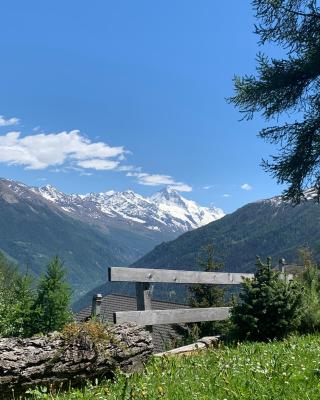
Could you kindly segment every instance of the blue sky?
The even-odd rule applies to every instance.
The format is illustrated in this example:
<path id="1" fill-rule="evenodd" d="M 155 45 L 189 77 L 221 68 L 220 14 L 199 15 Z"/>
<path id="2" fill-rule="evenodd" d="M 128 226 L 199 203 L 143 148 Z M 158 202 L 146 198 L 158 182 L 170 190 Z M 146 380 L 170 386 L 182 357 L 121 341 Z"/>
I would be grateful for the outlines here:
<path id="1" fill-rule="evenodd" d="M 233 93 L 232 76 L 254 73 L 258 38 L 252 33 L 254 21 L 250 0 L 231 0 L 227 2 L 174 0 L 62 1 L 46 2 L 38 0 L 25 2 L 10 0 L 1 3 L 0 43 L 1 58 L 0 71 L 0 176 L 20 180 L 31 185 L 52 184 L 66 193 L 132 189 L 144 195 L 151 194 L 168 183 L 186 192 L 182 194 L 205 205 L 212 203 L 229 212 L 248 202 L 278 194 L 283 190 L 259 166 L 262 158 L 274 153 L 275 149 L 255 136 L 265 122 L 258 117 L 251 121 L 240 122 L 240 113 L 224 100 Z"/>

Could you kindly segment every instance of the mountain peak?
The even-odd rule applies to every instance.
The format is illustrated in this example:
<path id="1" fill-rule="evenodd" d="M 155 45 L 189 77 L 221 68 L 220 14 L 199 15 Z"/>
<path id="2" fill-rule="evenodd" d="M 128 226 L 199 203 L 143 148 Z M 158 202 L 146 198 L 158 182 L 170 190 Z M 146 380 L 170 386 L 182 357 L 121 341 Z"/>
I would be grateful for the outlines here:
<path id="1" fill-rule="evenodd" d="M 172 187 L 168 186 L 153 194 L 150 198 L 157 203 L 161 203 L 165 202 L 174 203 L 181 206 L 185 207 L 185 203 L 183 198 L 177 190 Z"/>
<path id="2" fill-rule="evenodd" d="M 36 193 L 37 192 L 43 197 L 50 201 L 55 202 L 59 201 L 61 198 L 65 197 L 65 194 L 61 192 L 56 188 L 53 186 L 49 184 L 46 185 L 39 188 L 35 188 Z"/>
<path id="3" fill-rule="evenodd" d="M 126 190 L 122 192 L 123 194 L 132 195 L 136 195 L 136 194 L 133 190 L 129 189 Z"/>
<path id="4" fill-rule="evenodd" d="M 170 186 L 167 186 L 163 188 L 164 189 L 159 190 L 159 192 L 171 194 L 179 194 L 179 193 L 174 187 Z"/>

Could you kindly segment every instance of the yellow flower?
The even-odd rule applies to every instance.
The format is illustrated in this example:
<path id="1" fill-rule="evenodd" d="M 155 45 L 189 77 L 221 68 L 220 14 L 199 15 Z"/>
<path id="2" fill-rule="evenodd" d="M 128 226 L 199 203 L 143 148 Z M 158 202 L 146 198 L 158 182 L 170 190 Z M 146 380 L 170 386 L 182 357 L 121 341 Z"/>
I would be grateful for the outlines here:
<path id="1" fill-rule="evenodd" d="M 164 390 L 162 386 L 158 386 L 158 391 L 162 397 L 164 394 Z"/>

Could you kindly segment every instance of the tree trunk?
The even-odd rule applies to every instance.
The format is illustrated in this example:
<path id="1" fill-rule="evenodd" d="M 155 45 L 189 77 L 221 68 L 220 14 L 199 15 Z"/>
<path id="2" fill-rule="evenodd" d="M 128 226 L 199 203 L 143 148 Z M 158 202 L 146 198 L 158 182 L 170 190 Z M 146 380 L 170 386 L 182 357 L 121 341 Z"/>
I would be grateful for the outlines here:
<path id="1" fill-rule="evenodd" d="M 153 348 L 151 336 L 148 332 L 133 324 L 105 326 L 101 332 L 81 330 L 74 333 L 70 330 L 68 334 L 53 333 L 46 336 L 27 339 L 12 338 L 0 339 L 0 400 L 11 399 L 25 392 L 28 388 L 36 386 L 49 386 L 57 388 L 67 385 L 80 385 L 88 379 L 107 377 L 112 377 L 117 366 L 126 372 L 142 367 L 152 353 Z"/>

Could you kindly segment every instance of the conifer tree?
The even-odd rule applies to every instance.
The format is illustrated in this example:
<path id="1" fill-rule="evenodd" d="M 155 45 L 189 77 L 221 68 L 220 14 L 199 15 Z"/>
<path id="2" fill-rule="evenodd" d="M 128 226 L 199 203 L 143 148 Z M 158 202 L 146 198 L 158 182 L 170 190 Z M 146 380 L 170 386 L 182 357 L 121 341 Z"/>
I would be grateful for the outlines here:
<path id="1" fill-rule="evenodd" d="M 37 298 L 35 304 L 35 313 L 34 324 L 37 331 L 42 333 L 46 333 L 62 329 L 71 319 L 70 305 L 71 291 L 65 280 L 66 272 L 60 259 L 57 256 L 48 264 L 46 274 L 41 279 L 38 288 Z"/>
<path id="2" fill-rule="evenodd" d="M 245 279 L 239 296 L 240 300 L 239 304 L 234 306 L 231 313 L 231 320 L 234 325 L 234 333 L 236 337 L 241 340 L 254 340 L 263 341 L 271 339 L 282 338 L 299 327 L 302 314 L 303 295 L 301 285 L 296 281 L 287 282 L 285 278 L 280 276 L 280 272 L 272 269 L 270 257 L 265 265 L 258 257 L 257 262 L 257 270 L 253 279 Z"/>
<path id="3" fill-rule="evenodd" d="M 313 185 L 316 189 L 320 200 L 320 154 L 319 145 L 320 123 L 320 10 L 316 0 L 253 0 L 252 4 L 258 21 L 255 27 L 255 32 L 260 38 L 259 44 L 264 45 L 268 43 L 274 44 L 282 48 L 283 57 L 270 58 L 260 52 L 257 56 L 256 75 L 247 75 L 243 77 L 236 77 L 234 81 L 235 94 L 230 100 L 238 107 L 244 118 L 251 119 L 255 113 L 260 113 L 266 120 L 274 123 L 264 129 L 258 134 L 264 139 L 276 145 L 280 152 L 270 160 L 263 161 L 264 168 L 274 176 L 278 182 L 289 184 L 283 195 L 298 204 L 304 197 L 304 189 L 309 185 Z"/>
<path id="4" fill-rule="evenodd" d="M 189 303 L 191 307 L 205 308 L 208 307 L 220 307 L 225 306 L 225 296 L 226 288 L 219 285 L 196 284 L 189 288 L 190 296 Z M 225 321 L 210 321 L 208 322 L 203 322 L 191 325 L 191 335 L 195 338 L 206 336 L 211 336 L 215 334 L 223 332 L 226 324 Z M 210 244 L 201 249 L 198 259 L 198 265 L 201 271 L 210 272 L 218 271 L 223 268 L 223 264 L 215 261 L 214 258 L 214 246 Z"/>
<path id="5" fill-rule="evenodd" d="M 30 275 L 26 274 L 18 277 L 13 288 L 13 293 L 14 299 L 12 312 L 13 324 L 13 330 L 11 333 L 12 336 L 18 337 L 20 336 L 25 337 L 29 337 L 36 333 L 33 324 L 34 311 L 35 297 L 35 291 L 34 287 L 33 280 Z"/>

